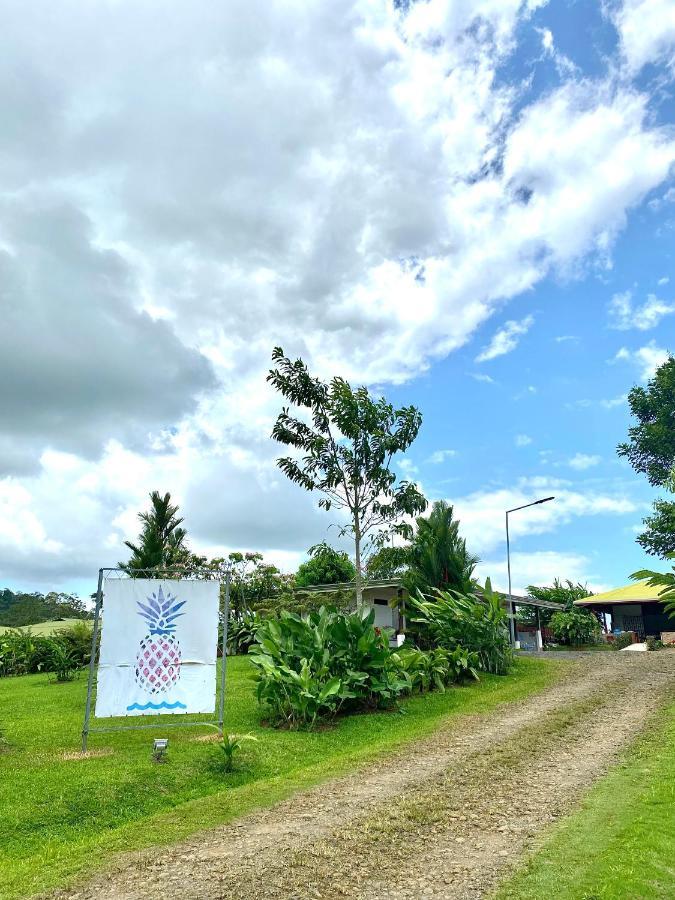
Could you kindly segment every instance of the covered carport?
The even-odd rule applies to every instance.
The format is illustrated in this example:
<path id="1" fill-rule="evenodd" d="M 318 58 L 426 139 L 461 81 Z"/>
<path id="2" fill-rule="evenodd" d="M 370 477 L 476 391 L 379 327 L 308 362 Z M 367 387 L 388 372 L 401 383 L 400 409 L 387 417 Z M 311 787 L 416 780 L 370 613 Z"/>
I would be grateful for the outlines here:
<path id="1" fill-rule="evenodd" d="M 564 611 L 565 606 L 551 601 L 540 600 L 527 596 L 514 596 L 510 598 L 506 597 L 507 612 L 509 619 L 509 631 L 512 645 L 518 649 L 521 643 L 518 637 L 518 628 L 517 613 L 518 607 L 529 607 L 535 611 L 535 650 L 543 650 L 543 641 L 540 610 Z"/>

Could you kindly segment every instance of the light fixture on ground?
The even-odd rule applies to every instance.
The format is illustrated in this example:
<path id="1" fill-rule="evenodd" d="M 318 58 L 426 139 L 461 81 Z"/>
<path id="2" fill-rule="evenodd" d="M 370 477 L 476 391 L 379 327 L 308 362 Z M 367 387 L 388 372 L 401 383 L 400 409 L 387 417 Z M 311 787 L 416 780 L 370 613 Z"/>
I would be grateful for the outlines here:
<path id="1" fill-rule="evenodd" d="M 158 739 L 153 740 L 153 757 L 159 761 L 163 759 L 164 755 L 168 749 L 168 744 L 169 742 L 167 738 Z"/>
<path id="2" fill-rule="evenodd" d="M 554 500 L 555 496 L 550 496 L 506 511 L 506 534 L 507 556 L 508 586 L 508 599 L 509 631 L 512 645 L 517 647 L 516 630 L 512 593 L 510 553 L 509 524 L 509 514 L 532 506 L 539 505 Z M 541 632 L 539 626 L 539 612 L 537 608 L 537 649 L 542 649 Z"/>

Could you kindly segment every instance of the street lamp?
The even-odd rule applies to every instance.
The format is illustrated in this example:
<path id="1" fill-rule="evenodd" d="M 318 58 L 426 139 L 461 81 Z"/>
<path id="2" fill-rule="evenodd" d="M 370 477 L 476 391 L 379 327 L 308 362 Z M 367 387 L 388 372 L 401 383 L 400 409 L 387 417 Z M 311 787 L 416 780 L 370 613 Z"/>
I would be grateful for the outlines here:
<path id="1" fill-rule="evenodd" d="M 508 576 L 509 618 L 509 630 L 511 639 L 511 643 L 515 646 L 516 642 L 516 634 L 513 608 L 511 574 L 510 555 L 509 526 L 509 514 L 513 512 L 554 500 L 555 496 L 550 496 L 506 511 L 505 517 L 506 521 L 507 564 Z"/>

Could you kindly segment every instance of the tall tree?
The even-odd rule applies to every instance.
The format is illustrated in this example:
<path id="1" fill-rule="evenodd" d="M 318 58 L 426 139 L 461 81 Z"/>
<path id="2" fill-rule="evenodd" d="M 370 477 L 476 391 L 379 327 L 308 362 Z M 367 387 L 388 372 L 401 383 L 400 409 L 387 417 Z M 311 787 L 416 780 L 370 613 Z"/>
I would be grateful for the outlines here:
<path id="1" fill-rule="evenodd" d="M 354 581 L 355 575 L 355 566 L 346 552 L 341 552 L 336 550 L 324 541 L 310 548 L 309 553 L 310 558 L 299 566 L 295 581 L 297 587 L 307 587 L 315 585 L 336 584 Z"/>
<path id="2" fill-rule="evenodd" d="M 667 487 L 671 492 L 675 489 L 673 474 L 675 466 L 675 358 L 671 355 L 656 371 L 646 387 L 634 386 L 628 394 L 629 407 L 636 422 L 628 431 L 629 440 L 617 446 L 618 455 L 627 459 L 636 472 L 646 475 L 650 485 Z M 654 514 L 644 519 L 645 530 L 637 537 L 638 543 L 650 554 L 665 557 L 675 550 L 675 502 L 659 499 L 654 504 Z"/>
<path id="3" fill-rule="evenodd" d="M 308 490 L 321 492 L 320 506 L 328 511 L 332 508 L 346 511 L 350 521 L 340 532 L 353 534 L 355 550 L 355 581 L 357 605 L 362 606 L 364 554 L 372 539 L 394 531 L 407 534 L 410 528 L 401 522 L 402 517 L 415 515 L 426 509 L 426 500 L 412 482 L 399 480 L 391 468 L 394 455 L 405 451 L 415 440 L 421 424 L 421 414 L 412 406 L 396 409 L 383 398 L 372 400 L 366 387 L 352 388 L 346 380 L 335 376 L 329 383 L 311 376 L 302 359 L 291 361 L 278 346 L 271 355 L 275 367 L 270 370 L 268 380 L 284 397 L 303 412 L 307 410 L 309 420 L 291 415 L 287 406 L 283 408 L 274 425 L 272 436 L 281 443 L 299 451 L 303 456 L 279 458 L 278 465 L 291 480 Z"/>
<path id="4" fill-rule="evenodd" d="M 429 517 L 417 517 L 415 533 L 407 554 L 408 560 L 408 571 L 405 576 L 406 585 L 411 593 L 419 591 L 427 593 L 437 588 L 444 590 L 454 590 L 467 594 L 475 588 L 474 570 L 480 559 L 467 550 L 466 540 L 459 535 L 459 521 L 454 519 L 454 508 L 445 501 L 438 501 L 433 503 Z"/>
<path id="5" fill-rule="evenodd" d="M 128 572 L 146 569 L 174 567 L 188 562 L 190 556 L 186 543 L 187 531 L 181 525 L 183 518 L 177 516 L 178 506 L 171 503 L 171 496 L 168 492 L 162 497 L 157 490 L 150 493 L 151 510 L 139 513 L 138 517 L 143 525 L 136 544 L 125 540 L 125 544 L 133 554 L 126 563 L 118 563 L 121 569 Z"/>

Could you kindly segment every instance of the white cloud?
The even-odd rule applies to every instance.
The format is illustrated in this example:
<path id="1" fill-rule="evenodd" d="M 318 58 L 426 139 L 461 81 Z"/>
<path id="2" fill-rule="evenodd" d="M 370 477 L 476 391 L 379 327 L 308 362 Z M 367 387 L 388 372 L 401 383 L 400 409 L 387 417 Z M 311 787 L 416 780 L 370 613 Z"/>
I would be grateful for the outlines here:
<path id="1" fill-rule="evenodd" d="M 664 206 L 675 202 L 675 187 L 671 187 L 660 197 L 654 198 L 648 202 L 649 208 L 655 212 L 659 210 Z M 664 283 L 667 283 L 669 279 L 665 279 Z M 660 285 L 664 280 L 662 279 L 659 282 Z"/>
<path id="2" fill-rule="evenodd" d="M 529 315 L 520 321 L 511 320 L 506 322 L 504 326 L 496 332 L 490 342 L 475 359 L 476 362 L 484 362 L 513 351 L 518 345 L 520 337 L 527 333 L 534 321 L 533 316 Z"/>
<path id="3" fill-rule="evenodd" d="M 668 284 L 670 280 L 669 277 L 665 276 L 660 278 L 659 279 L 657 283 L 660 286 L 664 286 Z"/>
<path id="4" fill-rule="evenodd" d="M 457 455 L 457 451 L 453 449 L 444 449 L 433 452 L 427 461 L 432 464 L 440 464 Z"/>
<path id="5" fill-rule="evenodd" d="M 401 470 L 406 478 L 408 478 L 418 473 L 418 467 L 410 458 L 404 458 L 398 461 L 397 468 Z"/>
<path id="6" fill-rule="evenodd" d="M 636 74 L 645 64 L 663 62 L 673 67 L 675 56 L 675 8 L 670 0 L 625 0 L 613 19 L 618 30 L 627 67 L 632 74 Z"/>
<path id="7" fill-rule="evenodd" d="M 405 381 L 467 342 L 495 312 L 554 272 L 570 273 L 586 260 L 607 259 L 629 211 L 666 180 L 675 155 L 672 132 L 653 123 L 647 95 L 610 76 L 590 81 L 569 73 L 545 96 L 528 95 L 497 77 L 538 0 L 433 1 L 413 4 L 405 16 L 384 0 L 328 0 L 324 3 L 183 4 L 158 17 L 154 3 L 90 5 L 64 0 L 43 30 L 26 4 L 9 5 L 0 32 L 3 162 L 0 183 L 2 326 L 0 340 L 16 389 L 0 396 L 0 476 L 21 471 L 17 484 L 28 493 L 21 534 L 26 548 L 61 542 L 61 554 L 37 551 L 24 558 L 7 535 L 0 568 L 14 579 L 68 578 L 95 570 L 129 532 L 150 488 L 170 489 L 187 506 L 198 546 L 255 545 L 289 555 L 324 535 L 330 516 L 315 514 L 312 499 L 284 481 L 272 462 L 276 451 L 267 438 L 279 401 L 263 381 L 274 343 L 304 357 L 319 375 L 341 374 L 373 385 Z M 77 459 L 71 468 L 58 468 L 54 448 Z"/>
<path id="8" fill-rule="evenodd" d="M 528 535 L 545 534 L 580 517 L 608 515 L 619 516 L 634 512 L 637 508 L 635 503 L 623 493 L 602 493 L 589 490 L 582 492 L 573 490 L 568 481 L 541 476 L 520 479 L 515 488 L 498 488 L 480 491 L 461 497 L 447 498 L 454 504 L 457 515 L 461 522 L 461 530 L 471 550 L 486 559 L 497 547 L 503 546 L 505 541 L 504 514 L 506 510 L 521 506 L 549 495 L 556 496 L 553 501 L 519 510 L 510 517 L 510 530 L 512 539 Z"/>
<path id="9" fill-rule="evenodd" d="M 580 337 L 573 335 L 562 335 L 554 337 L 557 343 L 564 343 L 568 342 L 577 343 L 580 341 Z"/>
<path id="10" fill-rule="evenodd" d="M 601 457 L 598 455 L 592 455 L 581 453 L 576 453 L 573 457 L 569 459 L 568 464 L 571 468 L 582 471 L 597 465 L 601 462 Z"/>
<path id="11" fill-rule="evenodd" d="M 536 28 L 535 30 L 540 34 L 543 56 L 552 59 L 560 76 L 569 76 L 575 74 L 578 70 L 577 66 L 565 55 L 559 51 L 555 45 L 554 37 L 552 31 L 547 28 Z"/>
<path id="12" fill-rule="evenodd" d="M 524 447 L 530 445 L 532 442 L 532 438 L 526 434 L 519 434 L 515 436 L 514 442 L 516 447 Z"/>
<path id="13" fill-rule="evenodd" d="M 612 586 L 601 582 L 593 572 L 593 564 L 590 558 L 581 554 L 559 552 L 546 550 L 529 553 L 511 553 L 512 581 L 512 589 L 514 593 L 525 594 L 528 585 L 551 585 L 555 578 L 566 579 L 584 584 L 595 593 L 606 590 Z M 477 568 L 478 577 L 482 579 L 489 576 L 497 589 L 504 590 L 508 589 L 508 580 L 506 560 L 499 558 L 481 562 Z"/>
<path id="14" fill-rule="evenodd" d="M 675 313 L 675 304 L 668 303 L 658 298 L 653 294 L 649 294 L 646 300 L 642 305 L 634 304 L 632 300 L 632 294 L 629 290 L 625 292 L 614 294 L 609 304 L 610 322 L 611 327 L 620 330 L 627 330 L 633 328 L 640 330 L 648 330 L 657 326 L 664 316 Z"/>
<path id="15" fill-rule="evenodd" d="M 628 400 L 627 394 L 623 394 L 617 397 L 609 399 L 604 399 L 600 401 L 602 406 L 607 409 L 612 409 L 624 405 Z"/>
<path id="16" fill-rule="evenodd" d="M 471 377 L 475 380 L 479 382 L 491 384 L 495 384 L 495 379 L 490 376 L 490 375 L 482 373 L 471 373 Z"/>
<path id="17" fill-rule="evenodd" d="M 655 341 L 652 341 L 647 345 L 632 351 L 625 347 L 621 348 L 617 353 L 612 361 L 624 361 L 629 362 L 640 368 L 640 377 L 642 381 L 648 381 L 655 373 L 656 369 L 668 359 L 669 355 L 669 351 L 656 345 Z"/>

